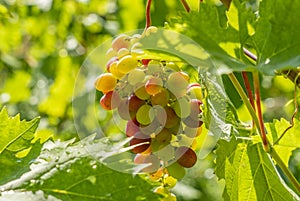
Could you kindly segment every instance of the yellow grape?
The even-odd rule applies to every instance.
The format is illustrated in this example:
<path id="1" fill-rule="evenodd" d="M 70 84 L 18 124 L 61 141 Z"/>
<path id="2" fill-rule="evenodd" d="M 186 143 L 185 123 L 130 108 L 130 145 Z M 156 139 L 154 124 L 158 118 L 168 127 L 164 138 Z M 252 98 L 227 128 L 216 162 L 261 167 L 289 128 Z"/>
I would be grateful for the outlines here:
<path id="1" fill-rule="evenodd" d="M 125 74 L 120 72 L 117 68 L 117 61 L 114 62 L 110 64 L 110 68 L 109 68 L 111 73 L 113 74 L 113 77 L 114 75 L 117 79 L 121 79 Z"/>
<path id="2" fill-rule="evenodd" d="M 127 55 L 123 57 L 118 61 L 117 66 L 117 68 L 120 72 L 125 74 L 129 72 L 129 71 L 134 69 L 138 66 L 138 62 L 137 59 L 133 58 L 133 56 L 131 55 Z"/>
<path id="3" fill-rule="evenodd" d="M 95 80 L 94 85 L 96 89 L 104 93 L 106 93 L 110 91 L 113 91 L 116 86 L 117 82 L 117 80 L 113 75 L 112 73 L 106 73 L 102 74 Z"/>

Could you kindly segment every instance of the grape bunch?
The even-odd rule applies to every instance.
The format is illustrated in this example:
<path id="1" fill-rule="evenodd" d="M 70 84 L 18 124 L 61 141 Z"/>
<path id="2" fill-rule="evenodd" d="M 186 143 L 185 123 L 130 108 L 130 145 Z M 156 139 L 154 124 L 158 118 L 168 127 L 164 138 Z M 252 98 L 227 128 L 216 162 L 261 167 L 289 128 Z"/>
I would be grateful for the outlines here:
<path id="1" fill-rule="evenodd" d="M 152 178 L 167 181 L 170 176 L 176 179 L 181 179 L 185 174 L 185 168 L 189 168 L 195 165 L 197 158 L 195 151 L 196 145 L 196 137 L 200 135 L 202 122 L 202 90 L 200 84 L 196 83 L 191 83 L 189 75 L 180 69 L 180 67 L 174 62 L 148 58 L 139 48 L 139 39 L 145 37 L 155 31 L 155 27 L 151 27 L 142 35 L 135 35 L 133 36 L 121 35 L 114 39 L 112 43 L 112 47 L 106 54 L 111 57 L 106 66 L 106 72 L 97 77 L 95 81 L 95 88 L 103 93 L 99 103 L 103 109 L 116 111 L 120 118 L 127 121 L 126 128 L 126 136 L 131 138 L 129 143 L 131 150 L 135 155 L 134 162 L 137 164 L 149 164 L 149 166 L 143 168 L 141 172 L 149 173 Z"/>

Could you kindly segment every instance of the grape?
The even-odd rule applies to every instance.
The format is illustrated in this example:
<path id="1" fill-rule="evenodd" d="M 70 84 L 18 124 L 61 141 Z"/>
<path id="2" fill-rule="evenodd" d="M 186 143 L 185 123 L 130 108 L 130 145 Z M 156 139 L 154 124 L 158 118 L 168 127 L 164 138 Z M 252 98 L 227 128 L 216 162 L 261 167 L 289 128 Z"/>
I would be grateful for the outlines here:
<path id="1" fill-rule="evenodd" d="M 136 96 L 142 100 L 146 100 L 150 98 L 150 95 L 146 92 L 145 85 L 146 84 L 140 83 L 139 83 L 135 85 L 134 88 L 134 92 Z"/>
<path id="2" fill-rule="evenodd" d="M 185 176 L 186 172 L 184 167 L 180 165 L 176 162 L 173 163 L 167 167 L 167 168 L 169 175 L 179 180 L 180 180 Z"/>
<path id="3" fill-rule="evenodd" d="M 131 70 L 137 67 L 138 63 L 138 61 L 137 60 L 132 57 L 134 56 L 128 55 L 126 56 L 125 56 L 118 61 L 117 66 L 118 71 L 122 72 L 120 73 L 125 73 L 125 74 L 129 72 Z"/>
<path id="4" fill-rule="evenodd" d="M 155 188 L 153 192 L 157 194 L 164 195 L 168 195 L 169 193 L 168 189 L 163 186 L 159 186 Z"/>
<path id="5" fill-rule="evenodd" d="M 125 56 L 130 54 L 130 51 L 126 48 L 122 48 L 120 49 L 119 49 L 117 54 L 119 59 L 120 59 Z"/>
<path id="6" fill-rule="evenodd" d="M 112 74 L 112 75 L 118 79 L 122 79 L 120 78 L 124 77 L 125 74 L 120 72 L 117 68 L 117 61 L 113 62 L 110 64 L 109 70 Z"/>
<path id="7" fill-rule="evenodd" d="M 175 72 L 180 71 L 180 68 L 173 62 L 167 62 L 166 64 L 166 68 L 172 70 L 173 71 L 177 71 Z"/>
<path id="8" fill-rule="evenodd" d="M 195 120 L 189 116 L 190 117 L 185 118 L 183 121 L 185 125 L 192 128 L 197 128 L 199 127 L 204 123 L 200 120 Z"/>
<path id="9" fill-rule="evenodd" d="M 149 164 L 149 165 L 141 170 L 142 172 L 147 173 L 152 173 L 158 171 L 160 167 L 160 160 L 154 155 L 149 155 L 137 154 L 134 159 L 134 162 L 137 164 Z"/>
<path id="10" fill-rule="evenodd" d="M 147 72 L 147 74 L 152 75 L 157 75 L 158 73 L 162 73 L 163 71 L 163 70 L 159 62 L 153 60 L 151 61 L 150 61 L 147 67 L 148 67 Z"/>
<path id="11" fill-rule="evenodd" d="M 164 128 L 155 136 L 157 137 L 155 137 L 158 142 L 162 144 L 169 144 L 169 142 L 170 142 L 172 138 L 172 134 L 168 129 Z"/>
<path id="12" fill-rule="evenodd" d="M 156 77 L 152 77 L 146 82 L 145 86 L 146 92 L 150 95 L 154 95 L 158 93 L 162 90 L 163 86 L 163 82 L 161 78 Z"/>
<path id="13" fill-rule="evenodd" d="M 160 167 L 157 171 L 149 175 L 150 179 L 153 181 L 158 181 L 163 177 L 164 173 L 164 168 L 162 167 Z"/>
<path id="14" fill-rule="evenodd" d="M 169 100 L 169 92 L 165 89 L 163 88 L 160 92 L 156 94 L 151 96 L 150 98 L 152 106 L 153 105 L 159 105 L 164 107 L 165 106 L 166 106 Z"/>
<path id="15" fill-rule="evenodd" d="M 129 100 L 127 99 L 122 99 L 120 102 L 120 103 L 117 109 L 118 109 L 118 113 L 121 118 L 125 120 L 131 120 L 131 117 L 129 111 Z"/>
<path id="16" fill-rule="evenodd" d="M 163 123 L 164 122 L 165 122 L 164 126 L 167 128 L 171 128 L 175 126 L 177 124 L 179 124 L 180 120 L 178 116 L 177 116 L 175 112 L 171 107 L 168 106 L 165 108 L 166 116 L 160 115 L 157 116 L 158 120 Z"/>
<path id="17" fill-rule="evenodd" d="M 111 110 L 118 107 L 120 103 L 121 100 L 119 95 L 118 93 L 114 91 L 111 91 L 103 95 L 101 99 L 100 100 L 100 105 L 101 105 L 103 109 L 110 110 Z"/>
<path id="18" fill-rule="evenodd" d="M 178 164 L 179 164 L 184 167 L 189 168 L 195 165 L 196 161 L 197 161 L 197 157 L 195 152 L 190 148 L 189 147 L 181 146 L 182 147 L 177 148 L 175 152 L 175 157 L 179 159 L 177 159 Z"/>
<path id="19" fill-rule="evenodd" d="M 138 110 L 136 114 L 136 118 L 139 123 L 143 125 L 147 125 L 151 123 L 153 121 L 154 117 L 151 113 L 152 107 L 150 105 L 144 104 L 146 105 L 142 105 Z"/>
<path id="20" fill-rule="evenodd" d="M 110 91 L 113 91 L 116 86 L 117 82 L 116 78 L 110 73 L 105 73 L 103 74 L 102 74 L 96 79 L 94 84 L 96 89 L 104 93 L 106 93 Z"/>
<path id="21" fill-rule="evenodd" d="M 151 142 L 151 148 L 153 153 L 166 164 L 170 161 L 174 160 L 175 150 L 175 148 L 168 143 L 160 144 L 157 141 L 153 140 Z"/>
<path id="22" fill-rule="evenodd" d="M 172 132 L 172 134 L 176 135 L 183 132 L 183 129 L 181 123 L 180 123 L 178 124 L 177 124 L 174 126 L 168 129 Z"/>
<path id="23" fill-rule="evenodd" d="M 169 175 L 170 176 L 165 176 L 164 182 L 164 186 L 168 188 L 172 188 L 176 185 L 177 181 L 177 179 Z"/>
<path id="24" fill-rule="evenodd" d="M 191 106 L 189 102 L 189 99 L 185 96 L 178 98 L 175 103 L 174 102 L 173 108 L 175 112 L 178 117 L 185 118 L 189 116 L 191 112 Z"/>
<path id="25" fill-rule="evenodd" d="M 121 34 L 123 35 L 120 35 L 113 40 L 112 43 L 112 49 L 117 52 L 122 48 L 129 48 L 130 43 L 129 38 L 127 35 Z"/>
<path id="26" fill-rule="evenodd" d="M 197 121 L 198 119 L 199 121 L 199 115 L 202 111 L 201 112 L 200 105 L 203 103 L 200 100 L 196 99 L 191 99 L 190 104 L 190 108 L 191 112 L 190 116 L 192 119 Z"/>
<path id="27" fill-rule="evenodd" d="M 144 74 L 143 70 L 139 69 L 135 69 L 131 70 L 128 74 L 128 79 L 127 77 L 129 84 L 133 85 L 137 85 L 136 84 L 143 81 L 145 77 L 145 72 Z"/>
<path id="28" fill-rule="evenodd" d="M 135 120 L 130 120 L 132 121 L 128 121 L 126 125 L 126 136 L 129 137 L 133 136 L 137 133 L 140 132 L 140 128 L 138 122 L 135 122 Z"/>
<path id="29" fill-rule="evenodd" d="M 129 112 L 131 119 L 132 119 L 136 117 L 136 114 L 140 107 L 145 104 L 145 101 L 140 99 L 135 95 L 134 94 L 130 96 L 128 100 Z"/>
<path id="30" fill-rule="evenodd" d="M 136 145 L 141 144 L 141 145 L 134 147 L 131 151 L 134 153 L 141 153 L 145 151 L 149 148 L 151 140 L 148 136 L 144 135 L 140 132 L 139 132 L 134 135 L 134 136 L 130 141 L 130 146 L 132 146 Z"/>
<path id="31" fill-rule="evenodd" d="M 196 136 L 198 132 L 198 129 L 200 128 L 193 128 L 186 126 L 184 129 L 184 133 L 187 137 L 191 137 L 192 138 L 196 137 Z"/>
<path id="32" fill-rule="evenodd" d="M 203 98 L 202 94 L 202 90 L 200 84 L 196 83 L 191 83 L 193 84 L 189 84 L 187 88 L 187 93 L 191 98 L 195 98 L 199 100 L 202 100 Z"/>
<path id="33" fill-rule="evenodd" d="M 106 65 L 106 69 L 109 73 L 110 71 L 110 67 L 112 63 L 118 61 L 118 58 L 117 57 L 112 57 L 107 63 Z"/>
<path id="34" fill-rule="evenodd" d="M 177 201 L 177 200 L 176 196 L 172 193 L 171 193 L 166 196 L 167 197 L 162 198 L 162 200 L 160 201 Z"/>
<path id="35" fill-rule="evenodd" d="M 116 51 L 113 50 L 113 48 L 109 48 L 106 53 L 106 55 L 108 58 L 112 58 L 112 57 L 116 56 Z"/>
<path id="36" fill-rule="evenodd" d="M 140 125 L 140 129 L 143 134 L 148 135 L 154 134 L 159 132 L 161 131 L 160 124 L 157 120 L 158 119 L 154 119 L 151 123 L 152 124 L 146 125 Z"/>
<path id="37" fill-rule="evenodd" d="M 148 63 L 152 60 L 150 59 L 142 59 L 141 62 L 144 66 L 148 66 Z"/>
<path id="38" fill-rule="evenodd" d="M 170 91 L 177 97 L 182 97 L 186 92 L 186 88 L 188 85 L 188 81 L 185 74 L 182 72 L 172 72 L 168 77 L 167 82 L 167 86 Z"/>

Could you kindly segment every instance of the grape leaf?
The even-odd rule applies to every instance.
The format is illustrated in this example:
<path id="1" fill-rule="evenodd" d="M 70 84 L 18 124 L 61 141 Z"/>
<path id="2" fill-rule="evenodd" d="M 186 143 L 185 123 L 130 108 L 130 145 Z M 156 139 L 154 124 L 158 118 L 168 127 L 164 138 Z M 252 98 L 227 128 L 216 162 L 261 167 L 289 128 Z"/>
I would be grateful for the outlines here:
<path id="1" fill-rule="evenodd" d="M 105 141 L 108 139 L 94 140 L 95 135 L 92 135 L 74 144 L 74 139 L 62 142 L 56 141 L 55 142 L 49 141 L 45 143 L 40 155 L 35 161 L 35 163 L 30 166 L 31 170 L 21 176 L 20 178 L 0 186 L 0 188 L 4 193 L 13 190 L 17 192 L 31 192 L 40 191 L 46 196 L 51 196 L 61 200 L 150 200 L 158 200 L 159 196 L 151 192 L 153 186 L 138 176 L 133 177 L 131 174 L 122 173 L 109 168 L 99 161 L 107 161 L 116 154 L 120 152 L 119 145 L 115 147 Z M 125 164 L 124 169 L 127 168 Z"/>
<path id="2" fill-rule="evenodd" d="M 275 119 L 272 123 L 266 123 L 265 126 L 266 129 L 268 134 L 267 136 L 271 143 L 273 143 L 276 141 L 282 136 L 282 138 L 276 143 L 273 147 L 279 155 L 284 162 L 286 166 L 288 166 L 288 162 L 292 153 L 292 151 L 298 148 L 300 148 L 300 121 L 296 119 L 294 119 L 294 126 L 287 131 L 283 136 L 282 135 L 285 130 L 290 126 L 290 123 L 286 120 L 282 118 L 281 117 L 280 121 Z"/>
<path id="3" fill-rule="evenodd" d="M 280 200 L 284 201 L 299 200 L 300 198 L 284 184 L 270 158 L 263 149 L 261 143 L 256 143 L 254 144 L 250 141 L 245 141 L 238 139 L 232 138 L 230 142 L 223 140 L 219 140 L 219 146 L 217 150 L 216 173 L 219 179 L 225 179 L 226 183 L 224 192 L 223 194 L 224 200 L 249 200 L 253 201 L 258 200 L 269 201 L 275 201 Z"/>
<path id="4" fill-rule="evenodd" d="M 299 11 L 300 7 L 300 2 L 291 0 L 263 0 L 259 6 L 259 17 L 257 20 L 255 33 L 251 39 L 258 55 L 258 67 L 262 72 L 269 73 L 274 73 L 274 70 L 277 70 L 290 67 L 296 67 L 300 65 L 300 58 L 299 54 L 300 50 L 300 42 L 299 38 L 300 32 L 299 25 L 300 27 L 300 20 L 299 22 L 300 15 Z"/>
<path id="5" fill-rule="evenodd" d="M 1 139 L 0 144 L 0 185 L 5 183 L 10 180 L 17 178 L 25 172 L 29 170 L 29 162 L 34 159 L 38 156 L 41 149 L 41 145 L 38 141 L 32 142 L 35 136 L 35 131 L 39 123 L 39 118 L 36 118 L 30 121 L 20 121 L 20 116 L 19 114 L 14 117 L 9 117 L 5 107 L 0 112 L 0 135 Z"/>

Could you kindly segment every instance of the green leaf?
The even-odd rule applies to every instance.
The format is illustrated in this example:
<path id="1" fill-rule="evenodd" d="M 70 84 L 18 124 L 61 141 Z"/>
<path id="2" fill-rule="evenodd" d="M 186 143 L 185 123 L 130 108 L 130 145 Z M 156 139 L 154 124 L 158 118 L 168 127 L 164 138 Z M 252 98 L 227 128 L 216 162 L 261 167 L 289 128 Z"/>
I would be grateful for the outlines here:
<path id="1" fill-rule="evenodd" d="M 138 176 L 133 177 L 131 174 L 122 173 L 109 168 L 99 161 L 109 161 L 115 155 L 120 152 L 119 144 L 115 147 L 105 141 L 108 139 L 94 140 L 95 134 L 76 143 L 72 140 L 62 142 L 56 141 L 54 142 L 50 141 L 46 142 L 40 155 L 36 160 L 35 163 L 30 166 L 31 170 L 26 173 L 21 177 L 0 187 L 5 192 L 9 192 L 10 190 L 28 192 L 42 191 L 45 196 L 51 196 L 65 201 L 70 200 L 147 200 L 158 200 L 159 196 L 151 191 L 154 187 Z M 128 167 L 124 166 L 124 170 Z"/>
<path id="2" fill-rule="evenodd" d="M 20 117 L 18 114 L 14 117 L 9 117 L 5 107 L 0 112 L 0 135 L 1 139 L 0 144 L 0 185 L 19 177 L 24 173 L 29 170 L 29 163 L 38 156 L 41 149 L 41 146 L 39 142 L 33 144 L 32 141 L 34 139 L 35 131 L 39 123 L 39 118 L 36 118 L 30 121 L 20 121 Z"/>
<path id="3" fill-rule="evenodd" d="M 300 121 L 296 119 L 294 119 L 294 126 L 288 130 L 287 131 L 282 137 L 282 135 L 286 129 L 290 126 L 290 123 L 286 120 L 282 118 L 281 117 L 280 121 L 275 119 L 272 123 L 266 123 L 265 126 L 268 134 L 267 136 L 271 143 L 273 143 L 276 141 L 281 137 L 281 138 L 273 147 L 279 155 L 284 162 L 287 167 L 288 163 L 293 151 L 298 148 L 300 148 Z"/>
<path id="4" fill-rule="evenodd" d="M 299 38 L 300 32 L 299 25 L 300 27 L 300 20 L 299 22 L 300 15 L 299 11 L 300 7 L 300 2 L 291 0 L 263 0 L 259 6 L 259 17 L 256 24 L 256 31 L 252 38 L 253 43 L 258 55 L 258 67 L 262 72 L 269 73 L 274 73 L 275 70 L 286 68 L 296 67 L 300 65 L 300 58 L 299 54 L 300 50 L 300 42 Z"/>
<path id="5" fill-rule="evenodd" d="M 263 149 L 261 143 L 254 144 L 250 141 L 243 141 L 239 139 L 237 140 L 232 138 L 230 142 L 222 140 L 219 142 L 219 146 L 217 150 L 216 173 L 219 179 L 225 179 L 226 183 L 224 192 L 223 194 L 224 200 L 233 200 L 237 201 L 241 200 L 262 201 L 276 201 L 280 200 L 284 201 L 299 200 L 300 198 L 285 185 L 281 179 L 271 159 Z"/>
<path id="6" fill-rule="evenodd" d="M 212 132 L 214 136 L 223 138 L 229 140 L 232 134 L 238 136 L 242 135 L 241 130 L 238 129 L 244 126 L 239 122 L 235 107 L 233 105 L 227 95 L 225 91 L 221 77 L 212 75 L 209 73 L 201 72 L 199 75 L 200 79 L 203 83 L 202 84 L 207 90 L 207 94 L 205 102 L 205 108 L 204 112 L 205 124 L 208 129 Z"/>

